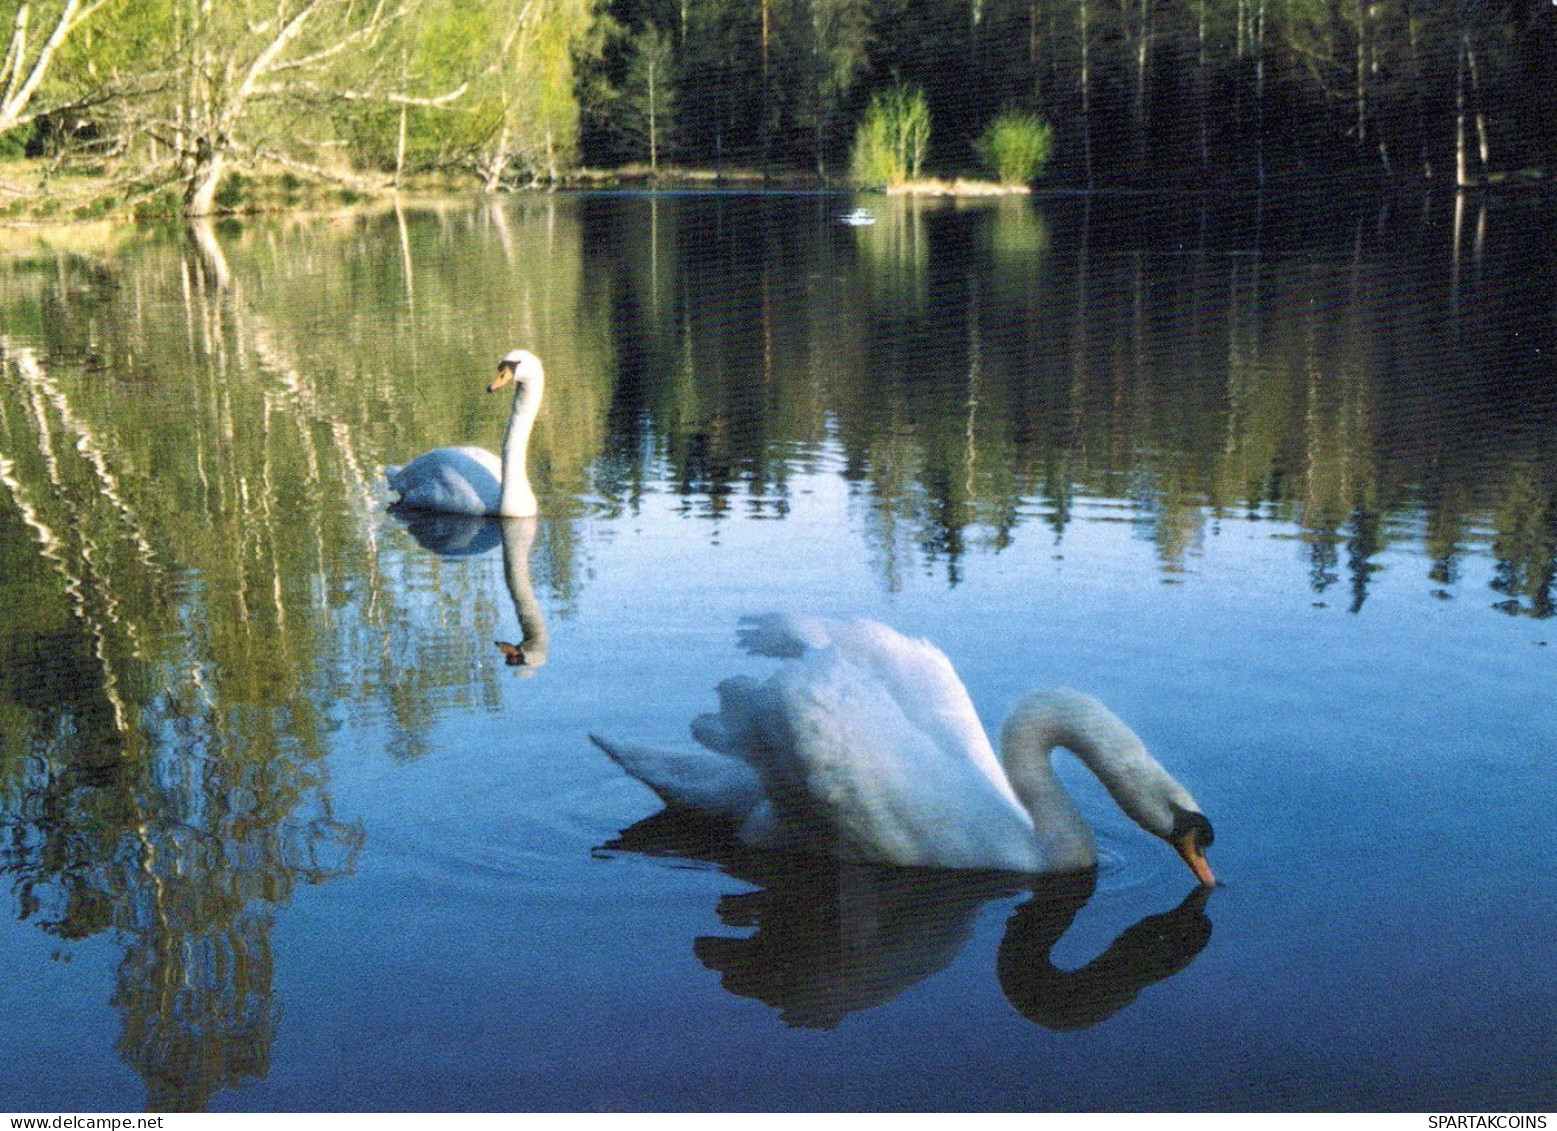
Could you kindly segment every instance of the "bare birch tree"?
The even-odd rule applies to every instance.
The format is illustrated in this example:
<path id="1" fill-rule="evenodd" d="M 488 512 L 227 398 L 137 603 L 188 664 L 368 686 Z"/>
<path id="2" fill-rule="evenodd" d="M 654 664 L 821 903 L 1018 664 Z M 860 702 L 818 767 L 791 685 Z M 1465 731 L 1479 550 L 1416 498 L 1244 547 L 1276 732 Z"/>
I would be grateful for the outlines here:
<path id="1" fill-rule="evenodd" d="M 33 0 L 20 0 L 14 4 L 0 7 L 12 7 L 11 36 L 4 60 L 0 65 L 0 135 L 30 122 L 49 110 L 34 108 L 34 100 L 59 50 L 69 36 L 84 24 L 107 0 L 64 0 L 63 4 L 35 4 Z M 35 16 L 41 23 L 41 28 L 33 28 Z M 46 30 L 40 38 L 33 33 Z"/>
<path id="2" fill-rule="evenodd" d="M 510 5 L 508 30 L 490 72 L 490 86 L 496 90 L 497 123 L 477 162 L 486 192 L 497 191 L 513 164 L 530 177 L 531 183 L 554 183 L 575 158 L 578 136 L 578 108 L 575 96 L 575 47 L 587 33 L 592 16 L 591 0 L 520 0 Z"/>
<path id="3" fill-rule="evenodd" d="M 411 14 L 418 0 L 246 0 L 178 0 L 170 88 L 176 93 L 170 115 L 147 126 L 167 130 L 181 160 L 186 214 L 197 216 L 210 214 L 224 172 L 235 157 L 265 157 L 285 163 L 301 163 L 278 148 L 247 137 L 261 108 L 291 103 L 296 118 L 307 119 L 304 109 L 369 100 L 391 105 L 437 105 L 455 101 L 466 88 L 430 96 L 415 95 L 397 87 L 405 70 L 386 67 L 383 53 L 374 51 L 391 25 Z"/>

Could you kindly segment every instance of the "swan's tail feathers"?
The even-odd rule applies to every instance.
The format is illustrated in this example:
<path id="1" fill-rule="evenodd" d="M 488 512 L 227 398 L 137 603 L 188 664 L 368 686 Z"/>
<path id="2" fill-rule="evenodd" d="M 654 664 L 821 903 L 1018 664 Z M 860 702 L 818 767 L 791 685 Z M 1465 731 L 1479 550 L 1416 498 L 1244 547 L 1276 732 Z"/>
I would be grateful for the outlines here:
<path id="1" fill-rule="evenodd" d="M 792 659 L 801 656 L 806 650 L 827 647 L 832 634 L 830 622 L 819 618 L 786 614 L 771 613 L 742 617 L 737 632 L 738 643 L 748 653 L 776 658 Z"/>
<path id="2" fill-rule="evenodd" d="M 590 733 L 590 740 L 629 774 L 650 788 L 668 806 L 690 807 L 738 821 L 744 819 L 762 795 L 756 772 L 740 760 L 710 751 L 664 751 L 635 743 L 615 741 Z"/>

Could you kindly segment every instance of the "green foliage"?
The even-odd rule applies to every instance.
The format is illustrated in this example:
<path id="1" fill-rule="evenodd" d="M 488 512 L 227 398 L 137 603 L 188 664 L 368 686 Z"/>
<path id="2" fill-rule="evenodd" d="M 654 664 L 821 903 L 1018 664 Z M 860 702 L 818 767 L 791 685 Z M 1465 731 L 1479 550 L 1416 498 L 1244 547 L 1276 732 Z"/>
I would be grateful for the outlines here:
<path id="1" fill-rule="evenodd" d="M 85 204 L 79 206 L 73 210 L 73 216 L 78 219 L 96 219 L 110 214 L 118 206 L 119 200 L 117 196 L 111 194 L 97 197 Z"/>
<path id="2" fill-rule="evenodd" d="M 147 223 L 168 219 L 179 215 L 183 207 L 183 195 L 177 188 L 166 188 L 134 204 L 133 215 L 138 222 Z"/>
<path id="3" fill-rule="evenodd" d="M 673 131 L 677 71 L 673 39 L 655 25 L 651 24 L 632 38 L 630 60 L 627 75 L 618 97 L 618 125 L 629 148 L 657 169 L 661 159 L 666 153 Z"/>
<path id="4" fill-rule="evenodd" d="M 578 140 L 578 59 L 587 56 L 597 0 L 550 0 L 542 5 L 524 0 L 427 0 L 431 15 L 419 23 L 408 56 L 427 89 L 451 89 L 462 81 L 470 85 L 462 97 L 446 107 L 413 109 L 408 116 L 408 165 L 412 168 L 466 167 L 478 173 L 490 189 L 519 175 L 534 181 L 553 180 L 576 160 Z M 379 167 L 393 168 L 399 112 L 382 109 L 362 133 L 376 140 Z"/>
<path id="5" fill-rule="evenodd" d="M 29 30 L 0 69 L 0 158 L 74 139 L 58 174 L 89 153 L 163 175 L 178 167 L 210 197 L 221 172 L 240 166 L 250 176 L 272 155 L 342 174 L 464 170 L 487 185 L 553 182 L 581 162 L 675 159 L 682 164 L 828 170 L 847 157 L 859 183 L 884 186 L 914 178 L 926 162 L 960 169 L 976 156 L 1002 181 L 1022 183 L 1042 174 L 1133 181 L 1331 170 L 1452 178 L 1457 161 L 1473 181 L 1557 171 L 1557 133 L 1549 128 L 1557 73 L 1552 37 L 1557 8 L 1542 0 L 1488 4 L 1334 0 L 1204 0 L 1159 4 L 1067 0 L 993 5 L 959 0 L 380 0 L 105 0 L 61 39 L 35 91 L 21 77 L 70 5 L 66 0 L 28 0 Z M 12 27 L 20 0 L 0 0 L 0 27 Z M 1007 104 L 1040 108 L 1045 118 L 998 112 Z M 192 152 L 202 145 L 219 160 L 197 168 Z"/>
<path id="6" fill-rule="evenodd" d="M 863 0 L 811 0 L 808 24 L 799 40 L 799 47 L 809 53 L 809 81 L 797 84 L 793 113 L 797 125 L 806 127 L 811 135 L 811 155 L 819 175 L 824 175 L 830 136 L 845 99 L 868 63 L 868 47 L 871 31 L 869 14 Z"/>
<path id="7" fill-rule="evenodd" d="M 858 184 L 869 188 L 899 185 L 919 177 L 930 136 L 930 122 L 928 102 L 922 90 L 898 84 L 873 97 L 857 130 L 851 162 L 851 174 Z"/>
<path id="8" fill-rule="evenodd" d="M 224 177 L 214 197 L 216 205 L 223 210 L 230 211 L 237 209 L 244 200 L 249 178 L 240 172 L 234 171 Z"/>
<path id="9" fill-rule="evenodd" d="M 986 167 L 1003 185 L 1029 184 L 1042 173 L 1051 151 L 1052 132 L 1050 126 L 1035 114 L 1013 109 L 1004 112 L 991 121 L 975 144 L 975 150 Z"/>

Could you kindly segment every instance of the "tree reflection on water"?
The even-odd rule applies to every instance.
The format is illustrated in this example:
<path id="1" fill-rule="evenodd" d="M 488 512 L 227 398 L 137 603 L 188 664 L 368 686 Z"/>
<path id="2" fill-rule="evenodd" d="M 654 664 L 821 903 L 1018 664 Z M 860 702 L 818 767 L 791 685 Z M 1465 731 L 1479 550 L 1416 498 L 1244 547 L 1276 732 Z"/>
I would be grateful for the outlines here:
<path id="1" fill-rule="evenodd" d="M 334 814 L 327 771 L 332 732 L 346 720 L 381 726 L 392 759 L 421 758 L 438 719 L 502 704 L 490 645 L 518 623 L 530 670 L 549 647 L 536 587 L 558 619 L 572 615 L 590 575 L 586 532 L 668 494 L 688 521 L 787 518 L 798 479 L 836 475 L 848 490 L 847 524 L 887 592 L 917 571 L 958 585 L 968 559 L 1034 545 L 1049 553 L 1082 521 L 1126 523 L 1154 547 L 1162 580 L 1193 585 L 1199 556 L 1227 524 L 1256 523 L 1293 542 L 1292 567 L 1318 597 L 1363 614 L 1392 548 L 1422 559 L 1421 587 L 1526 618 L 1552 617 L 1557 563 L 1557 394 L 1551 381 L 1557 278 L 1542 210 L 1487 201 L 1473 242 L 1455 241 L 1438 209 L 1260 209 L 1254 221 L 1182 200 L 893 204 L 872 228 L 844 228 L 827 197 L 621 197 L 519 199 L 300 222 L 261 220 L 175 233 L 120 228 L 103 247 L 31 249 L 0 262 L 0 820 L 16 915 L 64 942 L 106 936 L 124 951 L 112 1000 L 124 1020 L 120 1048 L 158 1107 L 192 1109 L 267 1068 L 278 1017 L 271 930 L 297 887 L 349 875 L 366 840 L 363 820 Z M 1014 889 L 931 878 L 762 866 L 751 895 L 730 898 L 723 911 L 755 934 L 698 943 L 703 961 L 798 1024 L 831 1024 L 949 962 L 980 906 Z M 498 430 L 468 387 L 498 353 L 522 341 L 556 374 L 532 450 L 546 519 L 505 539 L 508 602 L 447 561 L 384 537 L 378 469 L 389 456 Z M 1194 900 L 1134 928 L 1080 972 L 1054 973 L 1046 956 L 1087 896 L 1060 883 L 1038 885 L 1009 923 L 999 976 L 1017 1009 L 1058 1029 L 1104 1015 L 1193 958 L 1209 925 Z M 1471 558 L 1491 562 L 1490 595 L 1466 583 Z M 424 616 L 411 593 L 436 593 L 437 616 Z"/>
<path id="2" fill-rule="evenodd" d="M 1149 198 L 1124 204 L 906 204 L 869 230 L 806 222 L 809 204 L 757 198 L 656 208 L 596 200 L 581 205 L 589 306 L 607 309 L 617 357 L 597 488 L 612 504 L 630 506 L 649 481 L 682 494 L 689 513 L 716 517 L 741 501 L 754 512 L 784 503 L 786 475 L 831 441 L 860 502 L 861 520 L 882 580 L 892 589 L 916 559 L 935 564 L 954 585 L 963 555 L 1009 547 L 1020 524 L 1038 518 L 1063 537 L 1077 496 L 1127 502 L 1127 518 L 1157 545 L 1166 580 L 1183 575 L 1216 525 L 1251 518 L 1295 523 L 1303 534 L 1311 585 L 1319 595 L 1345 579 L 1353 612 L 1364 605 L 1379 556 L 1394 544 L 1426 537 L 1444 576 L 1491 519 L 1512 613 L 1549 615 L 1555 471 L 1548 436 L 1557 410 L 1549 365 L 1557 278 L 1536 231 L 1551 221 L 1520 208 L 1503 217 L 1502 242 L 1485 235 L 1461 256 L 1437 212 L 1410 215 L 1404 207 L 1328 212 L 1310 200 L 1268 206 L 1262 227 L 1247 231 L 1250 213 Z M 642 269 L 650 243 L 663 268 Z"/>

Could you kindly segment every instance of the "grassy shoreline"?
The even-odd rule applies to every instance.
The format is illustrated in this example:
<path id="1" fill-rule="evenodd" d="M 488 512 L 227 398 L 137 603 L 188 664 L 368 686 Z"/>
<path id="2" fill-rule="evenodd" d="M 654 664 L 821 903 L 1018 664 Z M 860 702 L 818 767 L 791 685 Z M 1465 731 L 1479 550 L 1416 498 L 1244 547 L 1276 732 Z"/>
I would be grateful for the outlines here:
<path id="1" fill-rule="evenodd" d="M 183 219 L 183 198 L 179 185 L 136 176 L 136 170 L 100 163 L 55 166 L 46 160 L 15 159 L 0 163 L 0 227 L 30 227 L 94 221 L 162 221 Z M 345 172 L 333 177 L 308 177 L 280 167 L 233 171 L 223 181 L 213 218 L 285 212 L 318 212 L 419 198 L 481 195 L 481 186 L 470 176 L 424 172 L 404 178 L 398 186 L 389 175 L 368 176 Z M 507 188 L 503 192 L 602 190 L 607 191 L 771 191 L 882 192 L 860 189 L 844 180 L 825 180 L 812 171 L 789 170 L 666 168 L 655 171 L 646 166 L 630 165 L 615 169 L 578 169 L 553 184 Z M 959 177 L 950 179 L 926 178 L 886 188 L 889 195 L 986 196 L 1029 193 L 1030 188 Z"/>
<path id="2" fill-rule="evenodd" d="M 163 223 L 184 221 L 182 188 L 176 183 L 137 176 L 138 168 L 105 162 L 54 166 L 50 161 L 18 158 L 0 161 L 0 229 L 39 229 L 89 223 Z M 656 172 L 643 164 L 617 168 L 572 170 L 555 184 L 504 188 L 499 194 L 561 191 L 762 192 L 803 192 L 958 199 L 1034 195 L 1109 195 L 1187 191 L 1171 183 L 1147 189 L 1115 186 L 1092 189 L 1066 184 L 1008 185 L 970 177 L 927 177 L 884 188 L 862 188 L 843 180 L 822 179 L 812 170 L 772 171 L 739 167 L 719 169 L 663 167 Z M 332 171 L 314 176 L 277 166 L 229 172 L 218 194 L 212 220 L 251 215 L 316 214 L 483 196 L 481 185 L 466 173 L 420 173 L 404 178 L 398 187 L 390 175 Z M 1557 182 L 1531 170 L 1501 175 L 1458 191 L 1452 183 L 1419 182 L 1424 189 L 1491 193 L 1553 190 Z M 1346 181 L 1343 187 L 1361 190 L 1388 188 L 1376 179 L 1365 182 Z M 1302 182 L 1269 185 L 1273 193 Z"/>

